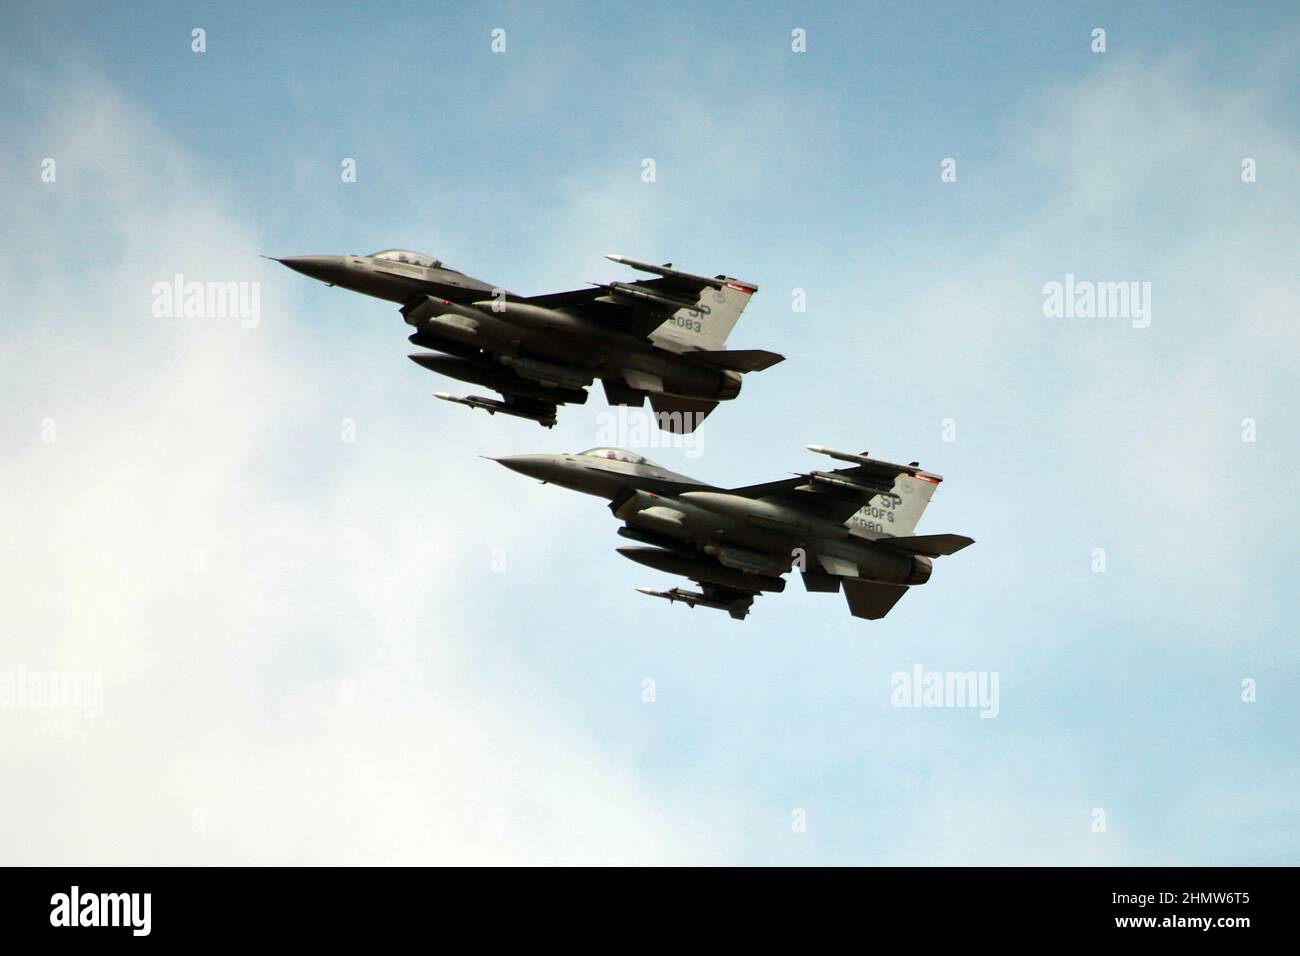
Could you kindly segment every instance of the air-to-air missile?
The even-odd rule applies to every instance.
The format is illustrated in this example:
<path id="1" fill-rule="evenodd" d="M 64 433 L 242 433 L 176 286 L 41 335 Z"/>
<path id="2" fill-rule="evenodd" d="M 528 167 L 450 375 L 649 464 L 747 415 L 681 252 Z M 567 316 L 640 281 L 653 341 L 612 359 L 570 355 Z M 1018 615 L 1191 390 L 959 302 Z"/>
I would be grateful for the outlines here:
<path id="1" fill-rule="evenodd" d="M 478 396 L 456 396 L 443 392 L 434 392 L 434 398 L 485 410 L 492 414 L 500 413 L 511 416 L 532 420 L 549 427 L 555 424 L 554 414 L 541 411 L 530 411 L 498 401 Z"/>

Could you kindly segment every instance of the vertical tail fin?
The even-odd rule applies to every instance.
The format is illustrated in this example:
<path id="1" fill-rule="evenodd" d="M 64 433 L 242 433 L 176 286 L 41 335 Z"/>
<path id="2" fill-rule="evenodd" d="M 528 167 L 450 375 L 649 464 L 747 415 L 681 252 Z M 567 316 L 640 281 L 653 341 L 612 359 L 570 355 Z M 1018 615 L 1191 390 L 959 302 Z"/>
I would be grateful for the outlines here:
<path id="1" fill-rule="evenodd" d="M 808 450 L 839 460 L 852 463 L 853 467 L 828 473 L 814 472 L 808 476 L 814 484 L 824 482 L 837 487 L 850 489 L 864 496 L 870 494 L 866 504 L 843 523 L 852 533 L 866 538 L 882 534 L 900 537 L 911 536 L 943 476 L 923 471 L 917 461 L 904 465 L 870 458 L 867 452 L 856 454 L 839 451 L 819 445 L 807 445 Z"/>
<path id="2" fill-rule="evenodd" d="M 757 288 L 736 280 L 726 279 L 720 288 L 706 287 L 699 292 L 695 309 L 680 309 L 651 334 L 651 338 L 656 344 L 706 350 L 719 350 L 724 348 L 726 340 Z"/>
<path id="3" fill-rule="evenodd" d="M 892 488 L 892 495 L 878 494 L 845 522 L 851 533 L 866 537 L 870 533 L 883 533 L 894 536 L 911 536 L 941 479 L 924 475 L 914 475 L 903 473 L 898 475 Z"/>
<path id="4" fill-rule="evenodd" d="M 657 265 L 619 255 L 606 255 L 610 260 L 659 277 L 630 284 L 612 283 L 606 286 L 617 301 L 620 297 L 672 306 L 681 305 L 672 316 L 652 332 L 650 337 L 658 345 L 674 352 L 693 350 L 720 350 L 758 286 L 751 283 L 723 275 L 711 277 L 689 273 L 673 268 L 671 264 Z"/>

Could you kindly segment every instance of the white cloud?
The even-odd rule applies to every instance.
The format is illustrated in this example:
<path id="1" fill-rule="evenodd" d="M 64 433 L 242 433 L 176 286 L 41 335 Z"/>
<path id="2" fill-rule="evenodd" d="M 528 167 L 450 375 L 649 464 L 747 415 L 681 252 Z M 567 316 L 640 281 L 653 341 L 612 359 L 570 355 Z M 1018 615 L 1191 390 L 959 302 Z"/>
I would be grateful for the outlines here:
<path id="1" fill-rule="evenodd" d="M 475 578 L 487 571 L 482 542 L 499 538 L 508 518 L 462 477 L 474 458 L 439 453 L 433 442 L 380 443 L 414 426 L 379 395 L 321 396 L 326 354 L 302 334 L 312 314 L 279 296 L 285 276 L 255 257 L 262 241 L 215 170 L 186 153 L 137 108 L 85 76 L 50 100 L 46 120 L 7 143 L 4 166 L 22 169 L 22 156 L 58 156 L 59 183 L 8 182 L 2 281 L 10 317 L 0 379 L 9 418 L 4 446 L 1 576 L 6 629 L 0 668 L 99 670 L 105 677 L 105 713 L 98 721 L 37 708 L 0 710 L 6 799 L 0 841 L 5 863 L 680 862 L 719 852 L 695 822 L 640 791 L 633 771 L 553 710 L 543 679 L 504 659 L 477 671 Z M 263 281 L 263 324 L 243 330 L 234 319 L 154 319 L 149 311 L 151 286 L 177 272 L 197 279 Z M 353 446 L 340 442 L 336 400 L 357 410 L 361 439 Z M 56 441 L 41 441 L 43 420 L 54 420 Z"/>

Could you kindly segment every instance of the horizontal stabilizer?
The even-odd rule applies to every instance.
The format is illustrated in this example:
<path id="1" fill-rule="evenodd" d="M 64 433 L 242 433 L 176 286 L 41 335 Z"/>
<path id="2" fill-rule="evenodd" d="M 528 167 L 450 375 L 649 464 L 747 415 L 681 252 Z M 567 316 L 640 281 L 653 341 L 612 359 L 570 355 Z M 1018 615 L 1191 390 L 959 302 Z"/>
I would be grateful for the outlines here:
<path id="1" fill-rule="evenodd" d="M 884 617 L 908 590 L 906 586 L 878 583 L 855 578 L 843 578 L 843 587 L 852 616 L 873 620 L 877 620 Z"/>
<path id="2" fill-rule="evenodd" d="M 682 353 L 682 357 L 697 361 L 715 368 L 745 372 L 758 372 L 784 361 L 784 356 L 770 351 L 754 349 L 740 350 L 711 350 L 691 351 Z"/>
<path id="3" fill-rule="evenodd" d="M 874 543 L 910 553 L 934 557 L 951 555 L 974 543 L 973 539 L 966 536 L 955 534 L 934 534 L 928 535 L 897 537 L 888 537 L 876 539 Z"/>

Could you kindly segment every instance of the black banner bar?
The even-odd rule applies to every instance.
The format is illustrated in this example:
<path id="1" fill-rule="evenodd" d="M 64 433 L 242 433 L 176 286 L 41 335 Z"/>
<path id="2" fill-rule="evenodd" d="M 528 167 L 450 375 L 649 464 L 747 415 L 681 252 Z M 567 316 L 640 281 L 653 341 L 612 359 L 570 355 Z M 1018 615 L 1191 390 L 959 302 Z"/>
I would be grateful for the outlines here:
<path id="1" fill-rule="evenodd" d="M 536 943 L 551 932 L 582 938 L 615 921 L 633 935 L 648 934 L 665 942 L 679 932 L 763 941 L 776 931 L 813 934 L 848 932 L 863 940 L 889 930 L 920 935 L 915 942 L 1104 938 L 1176 945 L 1203 939 L 1219 946 L 1271 937 L 1289 924 L 1282 907 L 1295 870 L 1270 868 L 952 869 L 675 869 L 639 870 L 182 868 L 30 868 L 0 871 L 0 928 L 6 941 L 52 942 L 71 935 L 82 943 L 163 941 L 325 943 L 397 941 L 413 931 L 459 932 L 467 927 L 494 939 L 519 933 Z"/>

